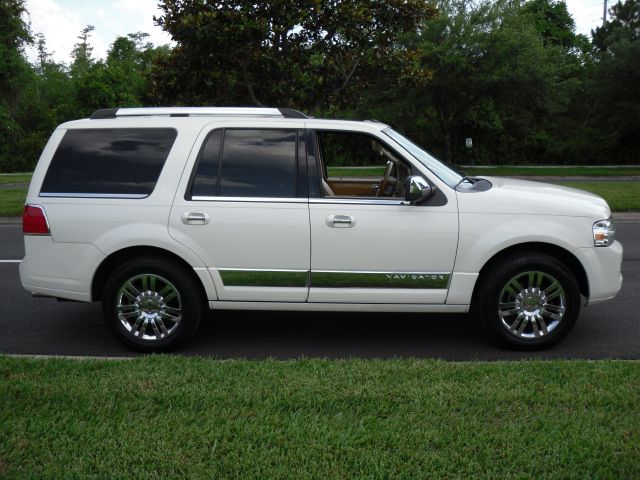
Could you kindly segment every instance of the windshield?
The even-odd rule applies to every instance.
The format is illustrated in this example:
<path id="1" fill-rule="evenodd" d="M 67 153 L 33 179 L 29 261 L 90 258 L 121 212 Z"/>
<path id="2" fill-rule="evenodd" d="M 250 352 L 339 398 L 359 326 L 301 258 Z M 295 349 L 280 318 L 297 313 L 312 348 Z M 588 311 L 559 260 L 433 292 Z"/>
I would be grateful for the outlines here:
<path id="1" fill-rule="evenodd" d="M 398 143 L 439 178 L 451 188 L 455 188 L 463 178 L 462 176 L 432 156 L 424 150 L 391 128 L 387 128 L 382 131 Z"/>

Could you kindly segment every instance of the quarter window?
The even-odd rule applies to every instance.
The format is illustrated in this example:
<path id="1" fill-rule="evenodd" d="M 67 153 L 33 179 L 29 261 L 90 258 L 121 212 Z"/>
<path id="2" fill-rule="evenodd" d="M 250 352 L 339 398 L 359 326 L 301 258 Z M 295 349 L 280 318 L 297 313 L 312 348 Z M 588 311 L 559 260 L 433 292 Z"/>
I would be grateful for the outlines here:
<path id="1" fill-rule="evenodd" d="M 41 193 L 52 197 L 58 194 L 84 196 L 123 196 L 144 197 L 150 195 L 154 188 L 177 135 L 176 130 L 171 128 L 135 129 L 115 128 L 113 129 L 73 129 L 66 132 L 53 157 L 42 185 Z"/>
<path id="2" fill-rule="evenodd" d="M 222 134 L 222 130 L 215 130 L 209 134 L 200 153 L 196 174 L 193 181 L 193 185 L 191 191 L 192 196 L 205 196 L 216 195 L 217 191 Z"/>

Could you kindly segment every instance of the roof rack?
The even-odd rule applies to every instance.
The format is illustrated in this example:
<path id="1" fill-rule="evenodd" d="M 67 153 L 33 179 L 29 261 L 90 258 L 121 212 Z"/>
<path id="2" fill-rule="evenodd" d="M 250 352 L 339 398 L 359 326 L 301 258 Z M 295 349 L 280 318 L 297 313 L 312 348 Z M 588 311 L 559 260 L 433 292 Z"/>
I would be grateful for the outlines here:
<path id="1" fill-rule="evenodd" d="M 121 117 L 140 116 L 159 116 L 182 117 L 213 116 L 249 116 L 270 117 L 293 118 L 310 118 L 302 112 L 288 108 L 265 108 L 243 107 L 153 107 L 151 108 L 110 108 L 97 110 L 91 115 L 90 119 L 104 119 Z"/>

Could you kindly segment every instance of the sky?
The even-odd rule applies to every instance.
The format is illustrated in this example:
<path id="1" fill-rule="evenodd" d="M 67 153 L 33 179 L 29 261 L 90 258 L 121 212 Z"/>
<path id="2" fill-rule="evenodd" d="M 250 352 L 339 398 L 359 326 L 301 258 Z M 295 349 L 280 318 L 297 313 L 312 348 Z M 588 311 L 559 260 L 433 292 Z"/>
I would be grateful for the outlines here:
<path id="1" fill-rule="evenodd" d="M 171 43 L 171 37 L 159 27 L 154 25 L 153 16 L 161 14 L 157 6 L 158 0 L 26 0 L 26 6 L 29 13 L 28 19 L 33 33 L 43 33 L 47 42 L 47 47 L 55 61 L 69 63 L 72 49 L 82 28 L 88 24 L 96 26 L 90 41 L 94 49 L 92 54 L 96 58 L 104 58 L 109 47 L 116 37 L 140 31 L 151 34 L 148 40 L 157 45 Z M 602 23 L 603 0 L 565 0 L 576 25 L 577 32 L 589 35 L 591 30 Z M 28 48 L 27 54 L 31 61 L 36 60 L 36 52 L 34 48 Z M 610 5 L 618 0 L 609 0 Z"/>

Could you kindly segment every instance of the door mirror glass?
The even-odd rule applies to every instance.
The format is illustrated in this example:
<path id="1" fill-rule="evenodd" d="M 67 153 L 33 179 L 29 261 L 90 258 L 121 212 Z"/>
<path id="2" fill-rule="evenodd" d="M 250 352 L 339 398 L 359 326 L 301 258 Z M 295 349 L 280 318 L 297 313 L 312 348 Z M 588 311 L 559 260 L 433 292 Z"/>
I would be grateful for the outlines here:
<path id="1" fill-rule="evenodd" d="M 405 179 L 405 200 L 413 204 L 418 204 L 432 197 L 435 193 L 435 187 L 430 186 L 426 180 L 421 176 L 410 176 Z"/>

